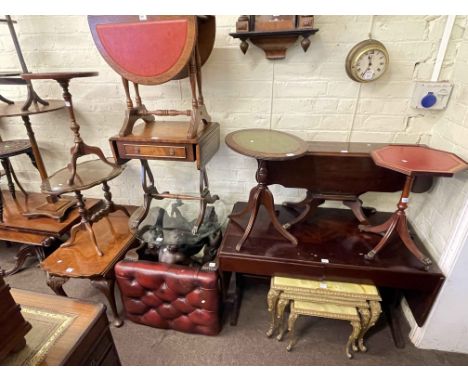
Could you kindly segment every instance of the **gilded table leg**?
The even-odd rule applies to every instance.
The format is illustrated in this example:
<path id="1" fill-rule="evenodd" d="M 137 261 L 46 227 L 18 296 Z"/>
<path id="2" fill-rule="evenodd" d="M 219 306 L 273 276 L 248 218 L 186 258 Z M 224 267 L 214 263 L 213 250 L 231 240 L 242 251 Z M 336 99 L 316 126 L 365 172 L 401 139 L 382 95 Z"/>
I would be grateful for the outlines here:
<path id="1" fill-rule="evenodd" d="M 280 291 L 272 289 L 270 289 L 267 296 L 268 311 L 269 311 L 271 315 L 271 319 L 270 326 L 266 334 L 268 336 L 266 337 L 270 337 L 275 333 L 277 324 L 276 319 L 276 313 L 277 315 L 276 308 L 277 304 L 280 293 Z"/>
<path id="2" fill-rule="evenodd" d="M 358 339 L 358 347 L 361 352 L 366 352 L 367 348 L 364 343 L 364 335 L 367 331 L 369 328 L 370 321 L 371 317 L 370 309 L 368 308 L 358 308 L 358 311 L 361 318 L 362 329 Z"/>
<path id="3" fill-rule="evenodd" d="M 285 326 L 284 313 L 286 306 L 289 304 L 289 300 L 280 298 L 277 304 L 277 318 L 278 322 L 279 332 L 277 336 L 277 340 L 280 341 L 283 339 L 286 330 Z"/>
<path id="4" fill-rule="evenodd" d="M 352 329 L 353 327 L 352 332 L 348 340 L 346 347 L 346 354 L 349 359 L 353 358 L 351 351 L 349 350 L 357 351 L 358 349 L 355 344 L 358 339 L 360 333 L 362 329 L 361 324 L 359 321 L 351 321 Z"/>
<path id="5" fill-rule="evenodd" d="M 48 286 L 53 290 L 56 295 L 67 297 L 66 293 L 63 289 L 63 286 L 69 279 L 70 278 L 58 276 L 47 273 L 46 280 Z"/>
<path id="6" fill-rule="evenodd" d="M 288 322 L 288 328 L 290 339 L 289 343 L 287 347 L 287 351 L 291 351 L 293 346 L 294 346 L 297 341 L 297 339 L 295 331 L 295 324 L 298 317 L 298 314 L 293 310 L 292 310 L 289 317 Z"/>
<path id="7" fill-rule="evenodd" d="M 95 279 L 91 280 L 91 284 L 102 293 L 103 293 L 108 301 L 112 311 L 114 320 L 112 324 L 116 327 L 121 327 L 123 324 L 123 322 L 119 315 L 117 311 L 115 296 L 115 278 L 103 278 L 101 279 Z"/>

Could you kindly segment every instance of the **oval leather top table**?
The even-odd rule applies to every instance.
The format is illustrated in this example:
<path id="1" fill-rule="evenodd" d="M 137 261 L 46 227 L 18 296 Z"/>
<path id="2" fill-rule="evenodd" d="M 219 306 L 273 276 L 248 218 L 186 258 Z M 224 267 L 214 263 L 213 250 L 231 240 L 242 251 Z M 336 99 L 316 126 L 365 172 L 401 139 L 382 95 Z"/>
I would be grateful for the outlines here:
<path id="1" fill-rule="evenodd" d="M 290 233 L 286 229 L 279 221 L 274 208 L 274 199 L 272 194 L 267 185 L 268 171 L 265 161 L 284 161 L 294 159 L 305 155 L 308 147 L 307 143 L 300 138 L 288 133 L 282 132 L 277 130 L 257 129 L 246 129 L 233 132 L 227 135 L 225 139 L 227 145 L 233 150 L 243 155 L 255 158 L 257 159 L 258 167 L 256 175 L 256 179 L 258 183 L 250 192 L 249 201 L 245 209 L 239 213 L 230 215 L 230 219 L 238 218 L 250 211 L 250 217 L 242 237 L 236 246 L 236 250 L 239 252 L 243 244 L 250 234 L 255 222 L 260 205 L 263 204 L 268 212 L 273 225 L 278 232 L 295 246 L 297 245 L 297 239 Z"/>
<path id="2" fill-rule="evenodd" d="M 288 133 L 282 132 L 277 130 L 259 129 L 246 129 L 233 132 L 228 134 L 225 139 L 227 145 L 233 150 L 241 154 L 258 159 L 267 160 L 285 160 L 297 158 L 305 154 L 308 148 L 307 143 L 300 138 Z"/>
<path id="3" fill-rule="evenodd" d="M 424 265 L 426 271 L 433 262 L 421 252 L 416 245 L 410 235 L 405 211 L 408 206 L 410 192 L 416 175 L 424 175 L 450 177 L 457 172 L 468 169 L 468 163 L 452 153 L 423 146 L 399 145 L 389 145 L 372 151 L 371 155 L 376 165 L 402 173 L 406 175 L 406 181 L 396 210 L 386 222 L 377 226 L 359 225 L 361 231 L 374 233 L 384 235 L 375 247 L 364 256 L 368 259 L 372 259 L 388 242 L 395 230 L 405 245 L 414 256 Z"/>

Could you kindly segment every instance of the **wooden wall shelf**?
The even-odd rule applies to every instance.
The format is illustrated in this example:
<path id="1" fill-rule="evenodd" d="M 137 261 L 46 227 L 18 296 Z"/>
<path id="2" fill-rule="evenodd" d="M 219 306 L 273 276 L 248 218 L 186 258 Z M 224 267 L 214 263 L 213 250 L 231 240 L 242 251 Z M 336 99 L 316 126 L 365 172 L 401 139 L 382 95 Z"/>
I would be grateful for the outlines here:
<path id="1" fill-rule="evenodd" d="M 300 16 L 285 16 L 295 18 L 291 22 L 290 28 L 284 29 L 285 24 L 285 20 L 269 20 L 272 24 L 263 22 L 257 26 L 254 16 L 241 16 L 236 24 L 236 33 L 230 33 L 230 36 L 241 39 L 240 47 L 244 55 L 247 51 L 249 46 L 247 40 L 265 51 L 267 59 L 281 59 L 285 58 L 287 49 L 296 42 L 299 36 L 303 37 L 301 45 L 305 53 L 310 45 L 309 37 L 319 31 L 317 28 L 313 28 L 313 17 L 304 18 L 300 22 Z"/>

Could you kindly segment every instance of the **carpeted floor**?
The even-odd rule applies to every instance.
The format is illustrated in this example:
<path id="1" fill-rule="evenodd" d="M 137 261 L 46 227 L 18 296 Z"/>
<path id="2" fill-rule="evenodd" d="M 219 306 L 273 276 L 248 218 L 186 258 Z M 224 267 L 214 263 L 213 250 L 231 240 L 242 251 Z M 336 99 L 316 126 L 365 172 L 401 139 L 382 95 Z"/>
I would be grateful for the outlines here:
<path id="1" fill-rule="evenodd" d="M 298 319 L 297 327 L 300 338 L 292 352 L 285 351 L 287 343 L 268 338 L 264 335 L 270 321 L 266 306 L 267 285 L 256 283 L 247 283 L 237 327 L 225 324 L 220 334 L 215 337 L 207 337 L 151 328 L 125 321 L 124 327 L 111 329 L 123 365 L 468 365 L 468 355 L 416 349 L 408 340 L 405 349 L 395 349 L 390 331 L 383 321 L 368 336 L 367 344 L 369 349 L 368 353 L 357 353 L 352 361 L 346 358 L 344 349 L 351 327 L 347 322 L 304 317 Z M 12 287 L 50 294 L 54 293 L 47 287 L 44 273 L 33 259 L 28 259 L 24 270 L 5 279 Z M 104 297 L 85 280 L 70 280 L 64 287 L 65 291 L 73 297 L 106 303 Z M 13 264 L 14 248 L 6 248 L 4 243 L 0 243 L 0 267 L 7 269 Z"/>

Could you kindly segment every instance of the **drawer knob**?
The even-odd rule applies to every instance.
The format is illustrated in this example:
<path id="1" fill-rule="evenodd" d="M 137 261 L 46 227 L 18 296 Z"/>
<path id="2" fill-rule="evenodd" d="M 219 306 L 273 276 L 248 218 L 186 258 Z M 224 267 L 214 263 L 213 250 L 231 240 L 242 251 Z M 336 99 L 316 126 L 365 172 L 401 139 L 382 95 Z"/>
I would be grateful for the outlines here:
<path id="1" fill-rule="evenodd" d="M 170 156 L 174 156 L 175 155 L 175 151 L 174 148 L 169 148 L 169 154 Z"/>

